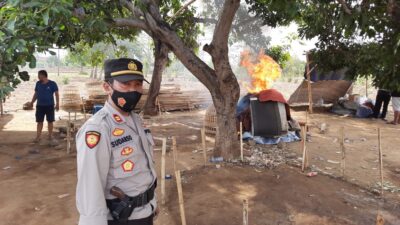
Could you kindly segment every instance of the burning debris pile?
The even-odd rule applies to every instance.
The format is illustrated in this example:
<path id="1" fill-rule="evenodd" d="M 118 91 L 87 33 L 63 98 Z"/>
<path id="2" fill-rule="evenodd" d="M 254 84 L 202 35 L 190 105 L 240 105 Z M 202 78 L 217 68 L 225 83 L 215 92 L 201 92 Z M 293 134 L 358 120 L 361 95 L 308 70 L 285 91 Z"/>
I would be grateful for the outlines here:
<path id="1" fill-rule="evenodd" d="M 278 63 L 277 63 L 269 56 L 264 54 L 264 50 L 262 48 L 256 58 L 250 51 L 246 50 L 241 53 L 241 60 L 240 65 L 246 68 L 247 72 L 251 79 L 251 83 L 245 82 L 241 82 L 243 86 L 247 89 L 249 93 L 254 94 L 258 93 L 264 90 L 270 89 L 274 81 L 276 81 L 281 75 L 282 71 Z"/>

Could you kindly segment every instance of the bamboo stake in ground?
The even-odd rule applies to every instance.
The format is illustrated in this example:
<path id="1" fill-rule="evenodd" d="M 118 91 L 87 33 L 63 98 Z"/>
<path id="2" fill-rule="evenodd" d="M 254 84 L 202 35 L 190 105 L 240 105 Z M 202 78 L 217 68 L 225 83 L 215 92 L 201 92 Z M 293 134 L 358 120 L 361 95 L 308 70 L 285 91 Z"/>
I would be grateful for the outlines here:
<path id="1" fill-rule="evenodd" d="M 159 102 L 159 97 L 157 97 L 156 100 L 159 112 L 159 116 L 161 116 L 162 115 L 160 101 Z"/>
<path id="2" fill-rule="evenodd" d="M 306 113 L 305 125 L 309 124 L 308 123 L 308 120 L 309 114 L 307 109 L 305 113 Z"/>
<path id="3" fill-rule="evenodd" d="M 83 109 L 84 119 L 86 122 L 86 112 L 85 105 L 83 97 L 81 98 Z"/>
<path id="4" fill-rule="evenodd" d="M 0 98 L 0 116 L 3 116 L 4 114 L 3 104 L 3 100 L 4 99 Z"/>
<path id="5" fill-rule="evenodd" d="M 167 139 L 165 138 L 163 138 L 162 141 L 162 149 L 161 166 L 161 193 L 162 205 L 166 204 L 165 203 L 165 172 L 166 148 L 166 143 Z"/>
<path id="6" fill-rule="evenodd" d="M 248 201 L 247 199 L 243 199 L 243 225 L 248 225 Z"/>
<path id="7" fill-rule="evenodd" d="M 384 189 L 383 188 L 383 160 L 382 156 L 381 141 L 381 131 L 379 127 L 378 130 L 378 142 L 379 158 L 379 166 L 380 172 L 381 188 L 381 195 L 383 196 Z"/>
<path id="8" fill-rule="evenodd" d="M 203 152 L 204 162 L 204 166 L 208 165 L 207 164 L 207 155 L 206 142 L 205 129 L 204 126 L 201 130 L 202 146 Z"/>
<path id="9" fill-rule="evenodd" d="M 346 158 L 344 143 L 344 127 L 341 127 L 341 138 L 340 145 L 342 156 L 341 163 L 341 167 L 342 177 L 346 176 L 345 175 L 345 156 Z"/>
<path id="10" fill-rule="evenodd" d="M 179 170 L 175 172 L 177 185 L 178 193 L 179 204 L 180 208 L 180 212 L 182 225 L 186 225 L 186 221 L 184 205 L 183 194 L 181 180 L 181 174 Z"/>
<path id="11" fill-rule="evenodd" d="M 243 150 L 243 125 L 241 121 L 240 124 L 240 136 L 239 134 L 240 140 L 240 149 L 241 157 L 241 161 L 244 161 Z"/>
<path id="12" fill-rule="evenodd" d="M 306 135 L 307 126 L 302 126 L 302 150 L 303 154 L 302 165 L 302 171 L 303 173 L 306 167 L 308 167 L 305 165 L 309 162 L 305 162 L 308 161 L 307 158 L 306 140 L 306 137 L 307 133 Z"/>
<path id="13" fill-rule="evenodd" d="M 71 124 L 70 120 L 71 120 L 70 116 L 70 112 L 68 112 L 67 130 L 67 154 L 70 154 L 71 144 L 71 139 L 70 141 L 71 133 Z"/>
<path id="14" fill-rule="evenodd" d="M 384 225 L 385 223 L 385 221 L 383 217 L 380 213 L 378 213 L 376 221 L 376 225 Z"/>
<path id="15" fill-rule="evenodd" d="M 176 137 L 173 136 L 172 139 L 172 143 L 173 157 L 174 167 L 174 171 L 177 171 L 177 166 L 176 166 L 178 158 L 177 152 L 176 141 Z"/>
<path id="16" fill-rule="evenodd" d="M 307 81 L 308 95 L 309 111 L 311 113 L 313 113 L 313 106 L 312 93 L 310 73 L 310 64 L 309 55 L 310 54 L 306 53 L 307 67 L 306 65 Z"/>

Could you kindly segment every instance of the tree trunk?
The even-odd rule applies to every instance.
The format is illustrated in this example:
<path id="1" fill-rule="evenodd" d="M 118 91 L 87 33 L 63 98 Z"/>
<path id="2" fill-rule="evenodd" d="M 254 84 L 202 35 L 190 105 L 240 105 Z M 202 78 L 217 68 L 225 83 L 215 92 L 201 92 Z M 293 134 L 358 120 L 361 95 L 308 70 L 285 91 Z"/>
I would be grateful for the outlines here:
<path id="1" fill-rule="evenodd" d="M 217 133 L 214 154 L 216 156 L 222 156 L 226 159 L 231 159 L 240 155 L 239 141 L 237 137 L 235 112 L 240 90 L 239 85 L 229 63 L 228 50 L 228 39 L 234 16 L 240 4 L 240 0 L 226 0 L 215 29 L 213 39 L 210 45 L 206 45 L 203 49 L 209 53 L 213 59 L 214 69 L 211 68 L 194 53 L 191 49 L 187 47 L 172 29 L 163 22 L 157 7 L 154 7 L 150 4 L 145 13 L 144 11 L 144 16 L 147 26 L 151 31 L 151 35 L 159 39 L 169 47 L 177 57 L 194 76 L 207 87 L 212 96 L 217 115 Z"/>
<path id="2" fill-rule="evenodd" d="M 94 69 L 94 73 L 93 78 L 97 79 L 97 64 Z"/>
<path id="3" fill-rule="evenodd" d="M 159 94 L 162 78 L 162 74 L 166 67 L 168 62 L 168 54 L 169 50 L 167 46 L 160 41 L 158 40 L 154 40 L 155 48 L 154 53 L 155 57 L 155 61 L 154 66 L 152 78 L 150 85 L 146 102 L 144 108 L 144 114 L 147 115 L 157 115 L 157 111 L 158 111 L 157 107 L 156 102 L 157 97 Z"/>
<path id="4" fill-rule="evenodd" d="M 240 156 L 240 148 L 238 140 L 237 130 L 236 125 L 236 105 L 238 100 L 239 92 L 239 88 L 232 88 L 237 85 L 224 84 L 221 88 L 221 94 L 226 97 L 217 96 L 213 96 L 213 100 L 216 111 L 217 119 L 217 130 L 215 142 L 214 156 L 221 156 L 225 159 L 229 159 L 236 158 Z"/>
<path id="5" fill-rule="evenodd" d="M 101 67 L 99 74 L 99 78 L 100 80 L 104 80 L 103 67 Z"/>
<path id="6" fill-rule="evenodd" d="M 92 66 L 91 69 L 90 78 L 94 78 L 94 68 Z"/>

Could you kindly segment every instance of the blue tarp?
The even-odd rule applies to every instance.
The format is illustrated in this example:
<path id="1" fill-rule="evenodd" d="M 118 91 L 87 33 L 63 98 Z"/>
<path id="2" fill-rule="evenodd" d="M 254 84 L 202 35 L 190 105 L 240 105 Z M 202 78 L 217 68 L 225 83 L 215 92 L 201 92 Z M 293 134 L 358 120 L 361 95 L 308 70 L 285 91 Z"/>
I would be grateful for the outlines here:
<path id="1" fill-rule="evenodd" d="M 236 111 L 236 115 L 237 117 L 246 110 L 250 107 L 250 99 L 252 96 L 252 94 L 248 94 L 246 95 L 241 98 L 240 99 L 238 103 L 237 102 Z"/>
<path id="2" fill-rule="evenodd" d="M 255 137 L 249 132 L 244 132 L 243 135 L 243 140 L 249 140 L 247 139 L 253 140 L 258 144 L 277 144 L 280 142 L 291 142 L 300 141 L 301 139 L 301 138 L 297 136 L 295 131 L 290 131 L 285 135 L 283 135 L 279 137 L 275 138 L 271 138 L 256 136 Z"/>

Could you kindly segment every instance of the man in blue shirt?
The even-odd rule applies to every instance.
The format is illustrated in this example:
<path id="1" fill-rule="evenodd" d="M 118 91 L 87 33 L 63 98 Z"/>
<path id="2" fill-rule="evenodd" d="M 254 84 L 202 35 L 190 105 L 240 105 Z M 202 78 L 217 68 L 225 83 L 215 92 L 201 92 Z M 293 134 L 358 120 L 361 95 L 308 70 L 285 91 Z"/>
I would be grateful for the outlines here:
<path id="1" fill-rule="evenodd" d="M 36 143 L 40 141 L 43 125 L 45 115 L 48 123 L 48 135 L 50 144 L 55 141 L 52 138 L 53 127 L 53 123 L 55 120 L 55 110 L 59 111 L 59 96 L 58 87 L 55 82 L 48 79 L 48 73 L 44 70 L 40 70 L 38 73 L 38 77 L 39 81 L 36 84 L 35 89 L 35 93 L 32 98 L 31 105 L 37 100 L 36 109 L 37 134 L 37 135 L 34 141 Z M 54 102 L 54 93 L 56 97 L 56 105 Z"/>

